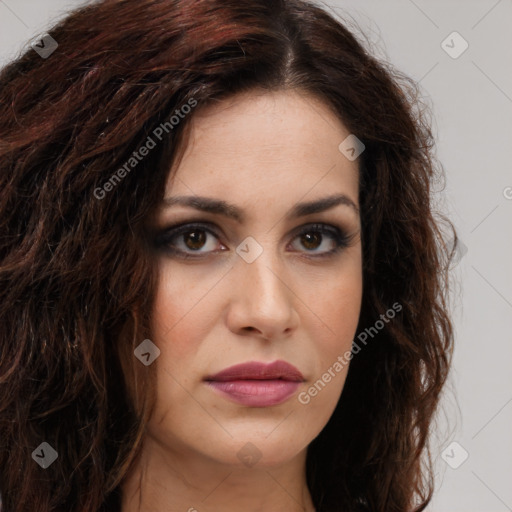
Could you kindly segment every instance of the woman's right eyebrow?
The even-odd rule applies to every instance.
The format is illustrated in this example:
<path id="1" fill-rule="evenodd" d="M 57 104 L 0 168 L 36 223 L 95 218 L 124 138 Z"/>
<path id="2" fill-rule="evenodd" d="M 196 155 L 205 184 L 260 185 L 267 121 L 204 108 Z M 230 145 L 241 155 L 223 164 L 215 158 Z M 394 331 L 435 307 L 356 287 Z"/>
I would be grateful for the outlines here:
<path id="1" fill-rule="evenodd" d="M 244 223 L 246 219 L 246 215 L 244 211 L 237 206 L 220 199 L 213 198 L 202 196 L 174 196 L 163 199 L 163 204 L 166 209 L 175 205 L 179 205 L 194 208 L 205 212 L 222 215 L 235 220 L 240 223 Z M 359 209 L 354 201 L 345 194 L 337 194 L 307 202 L 297 203 L 286 216 L 287 221 L 288 220 L 326 211 L 340 205 L 349 206 L 359 215 Z"/>
<path id="2" fill-rule="evenodd" d="M 179 205 L 193 208 L 210 213 L 223 215 L 233 219 L 241 223 L 245 221 L 246 216 L 240 208 L 223 200 L 201 196 L 174 196 L 163 199 L 163 203 L 166 208 L 176 205 Z"/>

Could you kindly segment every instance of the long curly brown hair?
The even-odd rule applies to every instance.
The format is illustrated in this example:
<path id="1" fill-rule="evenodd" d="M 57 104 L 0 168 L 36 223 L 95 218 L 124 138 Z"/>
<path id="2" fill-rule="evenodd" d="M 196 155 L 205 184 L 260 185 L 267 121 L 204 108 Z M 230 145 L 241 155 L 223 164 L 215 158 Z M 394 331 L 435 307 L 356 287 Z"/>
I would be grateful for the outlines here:
<path id="1" fill-rule="evenodd" d="M 255 89 L 305 91 L 323 100 L 366 147 L 359 159 L 364 285 L 359 332 L 372 324 L 396 302 L 403 308 L 353 359 L 340 400 L 327 426 L 308 447 L 307 481 L 317 512 L 345 511 L 404 512 L 424 510 L 433 493 L 432 464 L 428 447 L 429 432 L 450 366 L 453 338 L 448 308 L 449 263 L 452 257 L 441 224 L 452 225 L 432 208 L 433 185 L 444 172 L 433 156 L 434 141 L 427 112 L 415 82 L 371 54 L 353 32 L 319 6 L 299 0 L 103 0 L 76 10 L 49 31 L 59 47 L 44 59 L 31 47 L 0 72 L 0 487 L 4 512 L 113 512 L 119 509 L 120 484 L 140 450 L 153 401 L 153 372 L 134 358 L 133 350 L 147 336 L 157 276 L 145 225 L 162 197 L 171 164 L 180 160 L 194 112 L 182 119 L 137 166 L 109 188 L 105 185 L 150 135 L 182 105 L 197 101 L 195 110 L 239 92 Z M 58 453 L 58 459 L 45 470 L 36 463 L 32 453 L 45 441 Z"/>

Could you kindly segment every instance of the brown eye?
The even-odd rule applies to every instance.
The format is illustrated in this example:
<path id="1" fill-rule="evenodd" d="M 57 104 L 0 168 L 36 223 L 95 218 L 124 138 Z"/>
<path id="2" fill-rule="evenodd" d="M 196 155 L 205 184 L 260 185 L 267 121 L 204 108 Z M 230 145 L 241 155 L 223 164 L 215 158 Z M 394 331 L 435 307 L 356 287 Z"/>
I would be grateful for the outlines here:
<path id="1" fill-rule="evenodd" d="M 336 227 L 323 224 L 315 224 L 304 227 L 298 234 L 296 238 L 300 241 L 300 246 L 297 250 L 308 253 L 306 257 L 320 258 L 330 256 L 336 253 L 340 250 L 348 245 L 349 239 L 348 235 Z M 326 250 L 316 250 L 324 245 Z"/>
<path id="2" fill-rule="evenodd" d="M 169 228 L 158 236 L 155 241 L 156 246 L 176 256 L 187 257 L 200 257 L 212 252 L 216 252 L 215 250 L 219 245 L 217 235 L 210 229 L 201 224 L 196 225 L 192 224 L 186 224 L 173 228 Z"/>
<path id="3" fill-rule="evenodd" d="M 204 244 L 207 238 L 204 230 L 195 230 L 193 231 L 184 232 L 184 236 L 185 244 L 189 249 L 193 250 L 197 250 L 201 248 Z"/>
<path id="4" fill-rule="evenodd" d="M 321 243 L 322 239 L 322 235 L 318 233 L 313 234 L 309 233 L 302 235 L 301 240 L 304 246 L 308 249 L 316 249 Z"/>

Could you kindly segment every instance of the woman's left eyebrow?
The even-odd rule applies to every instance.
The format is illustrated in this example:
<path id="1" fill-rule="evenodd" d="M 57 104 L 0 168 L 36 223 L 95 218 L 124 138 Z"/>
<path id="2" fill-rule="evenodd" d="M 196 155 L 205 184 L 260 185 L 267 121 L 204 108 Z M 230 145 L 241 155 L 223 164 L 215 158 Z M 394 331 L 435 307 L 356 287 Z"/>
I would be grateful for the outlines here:
<path id="1" fill-rule="evenodd" d="M 167 208 L 175 205 L 179 205 L 194 208 L 209 213 L 222 215 L 235 220 L 240 223 L 244 222 L 246 218 L 244 211 L 237 206 L 219 199 L 201 196 L 174 196 L 163 199 L 163 206 Z M 326 211 L 340 205 L 349 206 L 359 215 L 359 209 L 353 200 L 344 194 L 336 194 L 312 201 L 299 203 L 295 205 L 286 216 L 288 220 L 296 218 Z"/>

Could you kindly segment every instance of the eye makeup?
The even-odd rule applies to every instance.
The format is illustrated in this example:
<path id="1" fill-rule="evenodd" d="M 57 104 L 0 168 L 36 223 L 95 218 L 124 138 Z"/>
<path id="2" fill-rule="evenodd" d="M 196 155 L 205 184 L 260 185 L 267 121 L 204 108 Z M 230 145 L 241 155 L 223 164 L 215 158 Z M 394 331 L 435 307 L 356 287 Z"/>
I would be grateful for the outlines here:
<path id="1" fill-rule="evenodd" d="M 194 221 L 192 222 L 181 222 L 162 229 L 155 235 L 155 247 L 170 257 L 180 259 L 204 259 L 219 253 L 229 251 L 227 248 L 203 251 L 204 246 L 208 246 L 209 239 L 222 239 L 221 232 L 214 223 L 206 221 Z M 315 259 L 333 257 L 349 245 L 351 241 L 357 233 L 351 235 L 343 228 L 325 223 L 309 223 L 294 230 L 292 234 L 292 242 L 300 238 L 300 244 L 304 249 L 303 251 L 299 248 L 292 252 L 303 252 L 305 257 Z M 319 251 L 317 245 L 325 245 L 325 240 L 331 241 L 329 250 Z M 315 246 L 312 250 L 307 248 L 311 245 Z M 202 246 L 194 249 L 194 244 Z M 188 243 L 184 242 L 185 237 Z"/>

